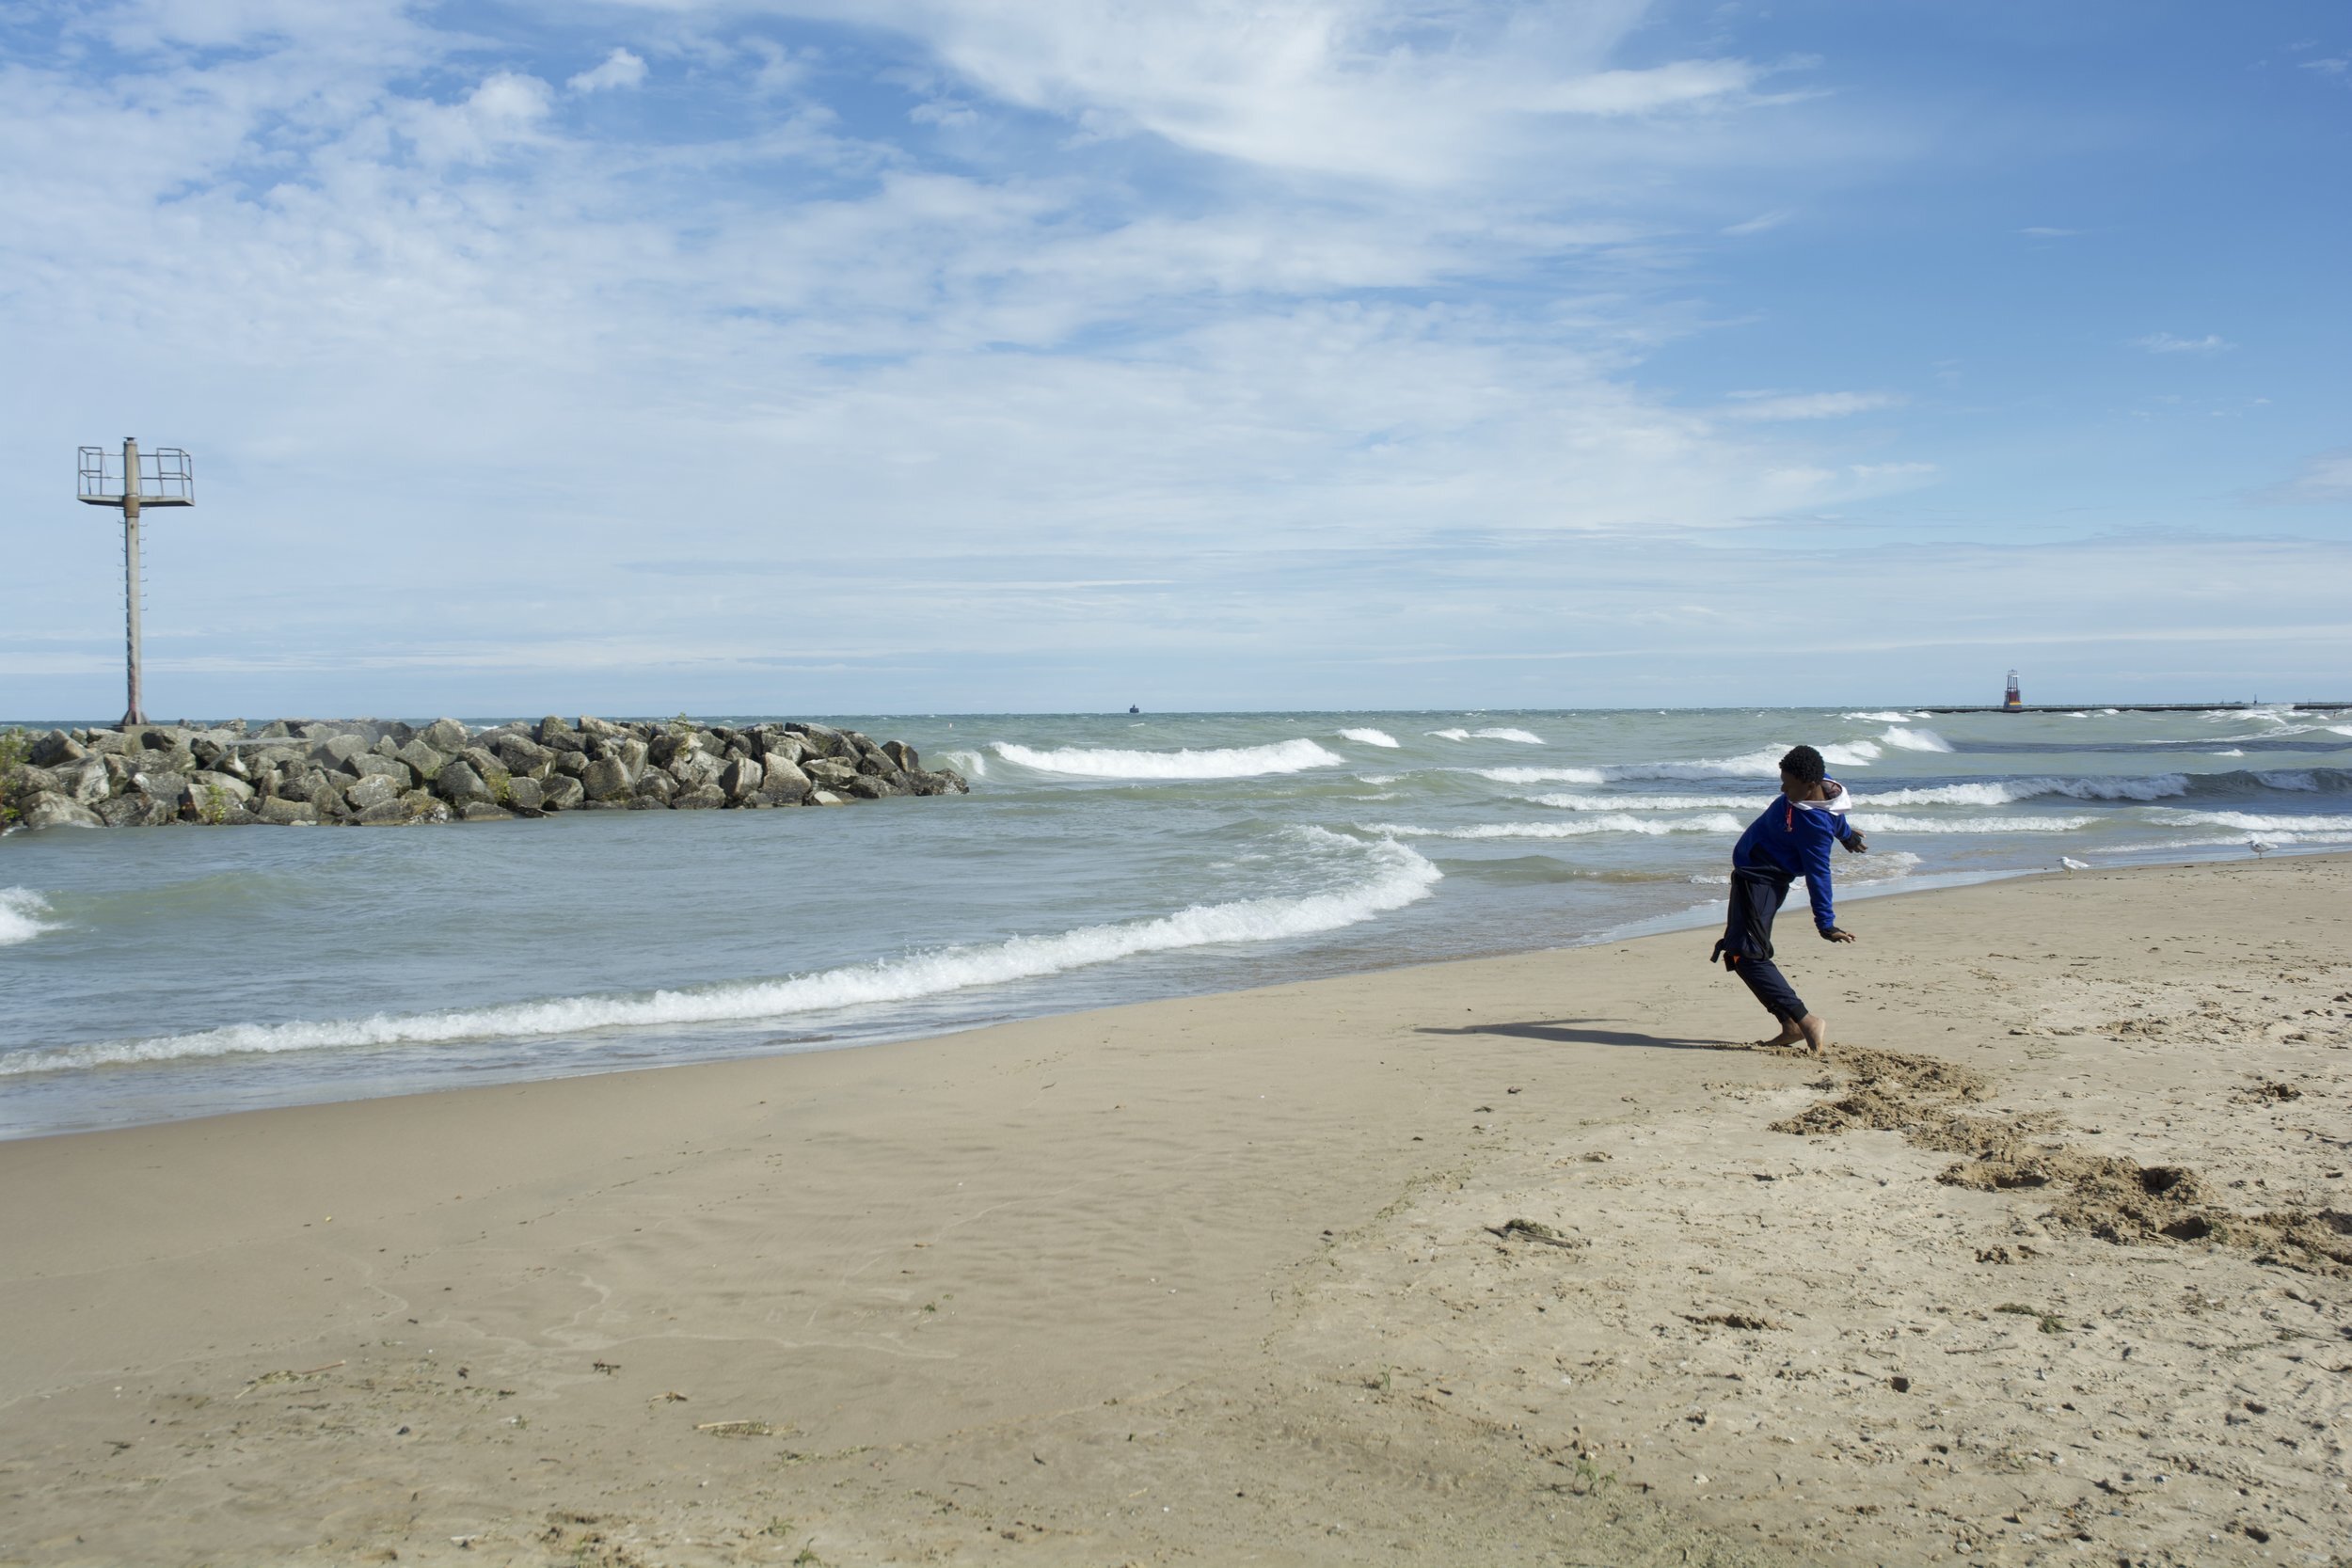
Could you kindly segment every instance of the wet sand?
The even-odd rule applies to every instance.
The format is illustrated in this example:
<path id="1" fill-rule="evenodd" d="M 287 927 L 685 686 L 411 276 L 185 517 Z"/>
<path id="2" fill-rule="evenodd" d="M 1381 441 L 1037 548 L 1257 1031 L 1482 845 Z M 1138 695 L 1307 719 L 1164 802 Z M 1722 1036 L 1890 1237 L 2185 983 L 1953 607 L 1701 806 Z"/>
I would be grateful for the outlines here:
<path id="1" fill-rule="evenodd" d="M 1828 1062 L 1737 1048 L 1768 1022 L 1691 933 L 1075 1015 L 895 1046 L 300 1109 L 0 1146 L 0 1563 L 384 1562 L 2162 1563 L 2346 1561 L 2352 1329 L 2352 859 L 2083 873 L 1869 901 L 1850 911 L 1860 944 L 1832 948 L 1786 922 L 1786 965 L 1842 1043 Z"/>

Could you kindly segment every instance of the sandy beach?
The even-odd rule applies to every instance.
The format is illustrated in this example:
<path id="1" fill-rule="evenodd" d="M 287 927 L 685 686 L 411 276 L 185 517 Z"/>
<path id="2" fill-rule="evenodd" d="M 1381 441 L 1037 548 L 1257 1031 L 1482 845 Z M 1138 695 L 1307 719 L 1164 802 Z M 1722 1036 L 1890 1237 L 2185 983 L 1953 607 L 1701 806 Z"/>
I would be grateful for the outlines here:
<path id="1" fill-rule="evenodd" d="M 1788 967 L 1840 1042 L 1827 1062 L 1741 1048 L 1767 1022 L 1692 932 L 1072 1015 L 898 1045 L 287 1110 L 0 1146 L 0 1563 L 2341 1563 L 2352 1560 L 2352 858 L 2311 858 L 2046 877 L 1867 901 L 1847 911 L 1861 943 L 1836 949 L 1784 923 Z"/>

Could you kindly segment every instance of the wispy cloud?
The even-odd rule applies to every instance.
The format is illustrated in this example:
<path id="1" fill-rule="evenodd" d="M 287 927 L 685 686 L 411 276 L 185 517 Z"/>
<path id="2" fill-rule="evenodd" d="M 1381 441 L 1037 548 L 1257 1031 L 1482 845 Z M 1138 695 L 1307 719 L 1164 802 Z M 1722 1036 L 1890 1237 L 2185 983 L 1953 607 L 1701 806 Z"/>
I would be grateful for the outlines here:
<path id="1" fill-rule="evenodd" d="M 1839 391 L 1804 394 L 1752 391 L 1732 393 L 1736 401 L 1722 411 L 1724 418 L 1758 421 L 1831 420 L 1899 405 L 1905 401 L 1900 395 L 1884 392 Z"/>
<path id="2" fill-rule="evenodd" d="M 2307 460 L 2298 473 L 2284 483 L 2255 493 L 2254 499 L 2267 504 L 2352 503 L 2352 450 L 2340 450 L 2316 455 Z"/>
<path id="3" fill-rule="evenodd" d="M 2023 235 L 2035 238 L 2045 239 L 2074 237 L 2081 235 L 2085 230 L 2041 226 L 2021 228 L 2018 232 Z"/>
<path id="4" fill-rule="evenodd" d="M 574 92 L 586 93 L 614 89 L 634 88 L 643 86 L 647 74 L 646 61 L 624 47 L 615 47 L 598 66 L 570 77 L 565 85 Z"/>
<path id="5" fill-rule="evenodd" d="M 1764 232 L 1783 226 L 1795 216 L 1794 209 L 1776 209 L 1723 228 L 1719 232 L 1730 236 L 1744 236 Z"/>
<path id="6" fill-rule="evenodd" d="M 2189 354 L 2209 355 L 2230 351 L 2237 345 L 2213 334 L 2195 339 L 2184 339 L 2166 332 L 2157 332 L 2131 340 L 2128 346 L 2139 348 L 2151 354 Z"/>

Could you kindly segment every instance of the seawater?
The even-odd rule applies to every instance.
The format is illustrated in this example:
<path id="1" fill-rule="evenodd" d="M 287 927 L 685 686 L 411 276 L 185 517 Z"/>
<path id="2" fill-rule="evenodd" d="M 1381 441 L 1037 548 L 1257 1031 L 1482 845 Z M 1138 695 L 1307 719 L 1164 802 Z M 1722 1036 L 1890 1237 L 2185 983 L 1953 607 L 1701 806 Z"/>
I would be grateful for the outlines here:
<path id="1" fill-rule="evenodd" d="M 971 776 L 972 795 L 819 810 L 574 814 L 535 821 L 397 829 L 55 830 L 0 836 L 0 1136 L 18 1136 L 295 1103 L 725 1057 L 837 1048 L 1026 1016 L 1481 954 L 1549 948 L 1716 920 L 1731 841 L 1773 794 L 1776 756 L 1801 739 L 1820 747 L 1854 796 L 1872 852 L 1836 860 L 1840 898 L 2060 866 L 2281 853 L 2352 845 L 2352 715 L 2274 710 L 2150 715 L 2091 709 L 2072 715 L 1923 715 L 1895 710 L 842 717 L 832 721 L 909 742 Z"/>

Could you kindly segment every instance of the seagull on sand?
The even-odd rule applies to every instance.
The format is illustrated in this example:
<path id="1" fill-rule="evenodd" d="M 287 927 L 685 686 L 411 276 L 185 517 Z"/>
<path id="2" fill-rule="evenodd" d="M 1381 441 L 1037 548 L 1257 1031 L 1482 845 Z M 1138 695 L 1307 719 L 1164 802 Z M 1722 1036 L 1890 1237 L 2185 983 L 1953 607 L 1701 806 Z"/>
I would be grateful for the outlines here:
<path id="1" fill-rule="evenodd" d="M 2258 858 L 2275 849 L 2276 846 L 2257 837 L 2248 840 L 2248 847 Z"/>
<path id="2" fill-rule="evenodd" d="M 2061 856 L 2060 861 L 2061 867 L 2068 872 L 2090 869 L 2089 863 L 2065 856 Z"/>

